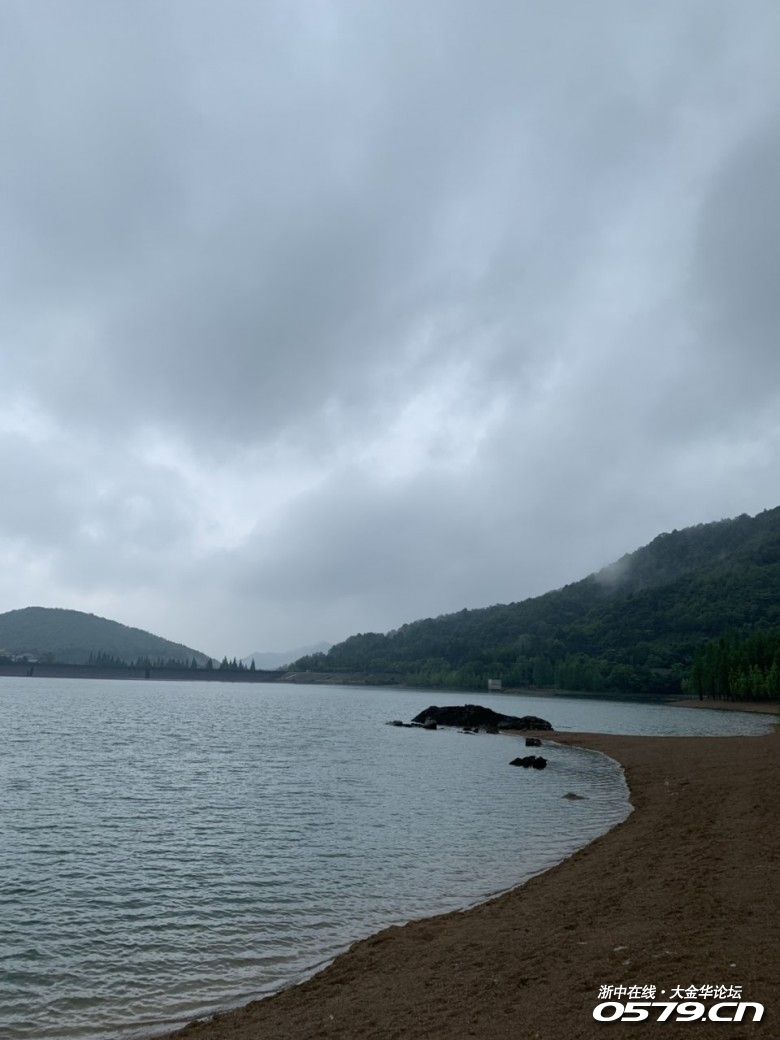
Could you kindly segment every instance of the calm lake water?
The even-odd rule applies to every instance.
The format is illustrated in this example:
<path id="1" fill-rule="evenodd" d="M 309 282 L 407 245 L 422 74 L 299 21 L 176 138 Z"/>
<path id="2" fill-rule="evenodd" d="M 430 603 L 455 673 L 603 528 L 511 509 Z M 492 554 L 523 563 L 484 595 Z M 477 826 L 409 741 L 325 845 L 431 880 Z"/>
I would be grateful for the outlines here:
<path id="1" fill-rule="evenodd" d="M 618 822 L 630 811 L 622 772 L 613 761 L 591 752 L 550 746 L 547 771 L 508 768 L 523 741 L 510 737 L 399 729 L 381 724 L 391 718 L 409 719 L 430 703 L 455 704 L 473 700 L 509 714 L 539 714 L 560 729 L 655 734 L 759 733 L 768 727 L 762 716 L 581 699 L 275 685 L 16 679 L 0 680 L 0 1036 L 5 1040 L 115 1039 L 147 1036 L 219 1007 L 235 1005 L 300 978 L 355 940 L 392 923 L 467 905 L 540 872 Z M 565 800 L 568 791 L 585 796 L 583 801 Z"/>

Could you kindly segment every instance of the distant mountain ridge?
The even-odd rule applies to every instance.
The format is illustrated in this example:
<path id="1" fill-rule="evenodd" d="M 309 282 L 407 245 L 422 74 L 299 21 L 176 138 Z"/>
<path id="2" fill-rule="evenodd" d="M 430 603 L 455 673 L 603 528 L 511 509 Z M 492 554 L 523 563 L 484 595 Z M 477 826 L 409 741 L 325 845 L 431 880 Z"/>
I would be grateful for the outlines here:
<path id="1" fill-rule="evenodd" d="M 17 656 L 25 654 L 40 660 L 49 659 L 59 663 L 86 664 L 93 657 L 101 655 L 131 664 L 141 657 L 153 660 L 175 660 L 189 665 L 193 657 L 199 666 L 207 665 L 208 655 L 185 645 L 170 641 L 143 630 L 92 614 L 63 608 L 27 607 L 0 614 L 0 652 Z"/>
<path id="2" fill-rule="evenodd" d="M 285 651 L 257 651 L 241 659 L 243 664 L 250 665 L 254 660 L 255 668 L 270 670 L 283 667 L 304 656 L 327 652 L 332 644 L 325 642 L 299 647 Z"/>
<path id="3" fill-rule="evenodd" d="M 696 654 L 707 641 L 732 633 L 740 637 L 780 625 L 780 506 L 751 517 L 745 515 L 659 535 L 652 542 L 578 582 L 525 601 L 460 612 L 413 622 L 385 634 L 358 634 L 331 648 L 327 655 L 302 658 L 295 663 L 299 670 L 334 672 L 377 672 L 393 674 L 418 685 L 479 687 L 489 678 L 501 678 L 506 686 L 667 693 L 678 693 Z"/>

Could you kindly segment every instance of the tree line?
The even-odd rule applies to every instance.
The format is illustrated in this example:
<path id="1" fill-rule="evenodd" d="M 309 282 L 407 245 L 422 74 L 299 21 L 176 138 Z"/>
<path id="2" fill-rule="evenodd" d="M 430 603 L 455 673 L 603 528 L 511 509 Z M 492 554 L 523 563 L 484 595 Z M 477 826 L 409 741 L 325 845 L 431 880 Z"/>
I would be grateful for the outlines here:
<path id="1" fill-rule="evenodd" d="M 236 672 L 255 672 L 256 668 L 254 660 L 248 665 L 235 657 L 230 660 L 225 656 L 218 664 L 209 657 L 204 665 L 200 665 L 194 656 L 188 660 L 184 659 L 140 656 L 130 661 L 102 651 L 90 652 L 87 664 L 91 666 L 125 669 L 173 669 L 180 670 L 184 669 L 195 671 L 202 669 L 209 671 L 214 670 Z"/>
<path id="2" fill-rule="evenodd" d="M 710 642 L 699 649 L 684 684 L 686 691 L 702 697 L 730 700 L 771 700 L 780 698 L 780 628 L 757 632 L 743 640 L 733 635 Z"/>

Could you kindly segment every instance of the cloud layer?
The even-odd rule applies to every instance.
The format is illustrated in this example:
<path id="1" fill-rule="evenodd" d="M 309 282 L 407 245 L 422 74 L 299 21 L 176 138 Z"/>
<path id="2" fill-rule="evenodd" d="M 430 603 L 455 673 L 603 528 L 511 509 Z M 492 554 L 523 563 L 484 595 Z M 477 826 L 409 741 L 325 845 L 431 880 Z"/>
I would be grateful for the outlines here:
<path id="1" fill-rule="evenodd" d="M 217 653 L 242 654 L 394 626 L 418 616 L 528 596 L 583 575 L 668 528 L 777 505 L 779 440 L 780 67 L 776 61 L 780 13 L 773 3 L 546 4 L 392 3 L 109 2 L 9 3 L 0 12 L 0 216 L 6 248 L 0 258 L 0 452 L 5 492 L 0 517 L 0 610 L 36 603 L 93 610 Z"/>

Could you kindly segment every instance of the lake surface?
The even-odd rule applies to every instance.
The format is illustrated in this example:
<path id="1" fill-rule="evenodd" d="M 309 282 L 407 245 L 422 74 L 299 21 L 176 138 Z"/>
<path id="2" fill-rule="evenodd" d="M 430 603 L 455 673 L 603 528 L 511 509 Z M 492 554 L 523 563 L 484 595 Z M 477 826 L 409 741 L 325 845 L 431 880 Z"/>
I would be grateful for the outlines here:
<path id="1" fill-rule="evenodd" d="M 585 699 L 253 684 L 57 680 L 2 678 L 0 682 L 0 1036 L 5 1040 L 116 1040 L 147 1036 L 218 1008 L 235 1005 L 299 979 L 353 941 L 390 924 L 468 905 L 545 869 L 623 819 L 630 810 L 622 772 L 613 761 L 589 751 L 549 746 L 547 771 L 508 768 L 523 741 L 519 738 L 401 729 L 381 724 L 391 718 L 409 719 L 427 705 L 477 701 L 504 713 L 541 715 L 562 730 L 664 734 L 760 733 L 768 727 L 762 716 Z M 585 797 L 583 801 L 565 800 L 569 790 Z"/>

